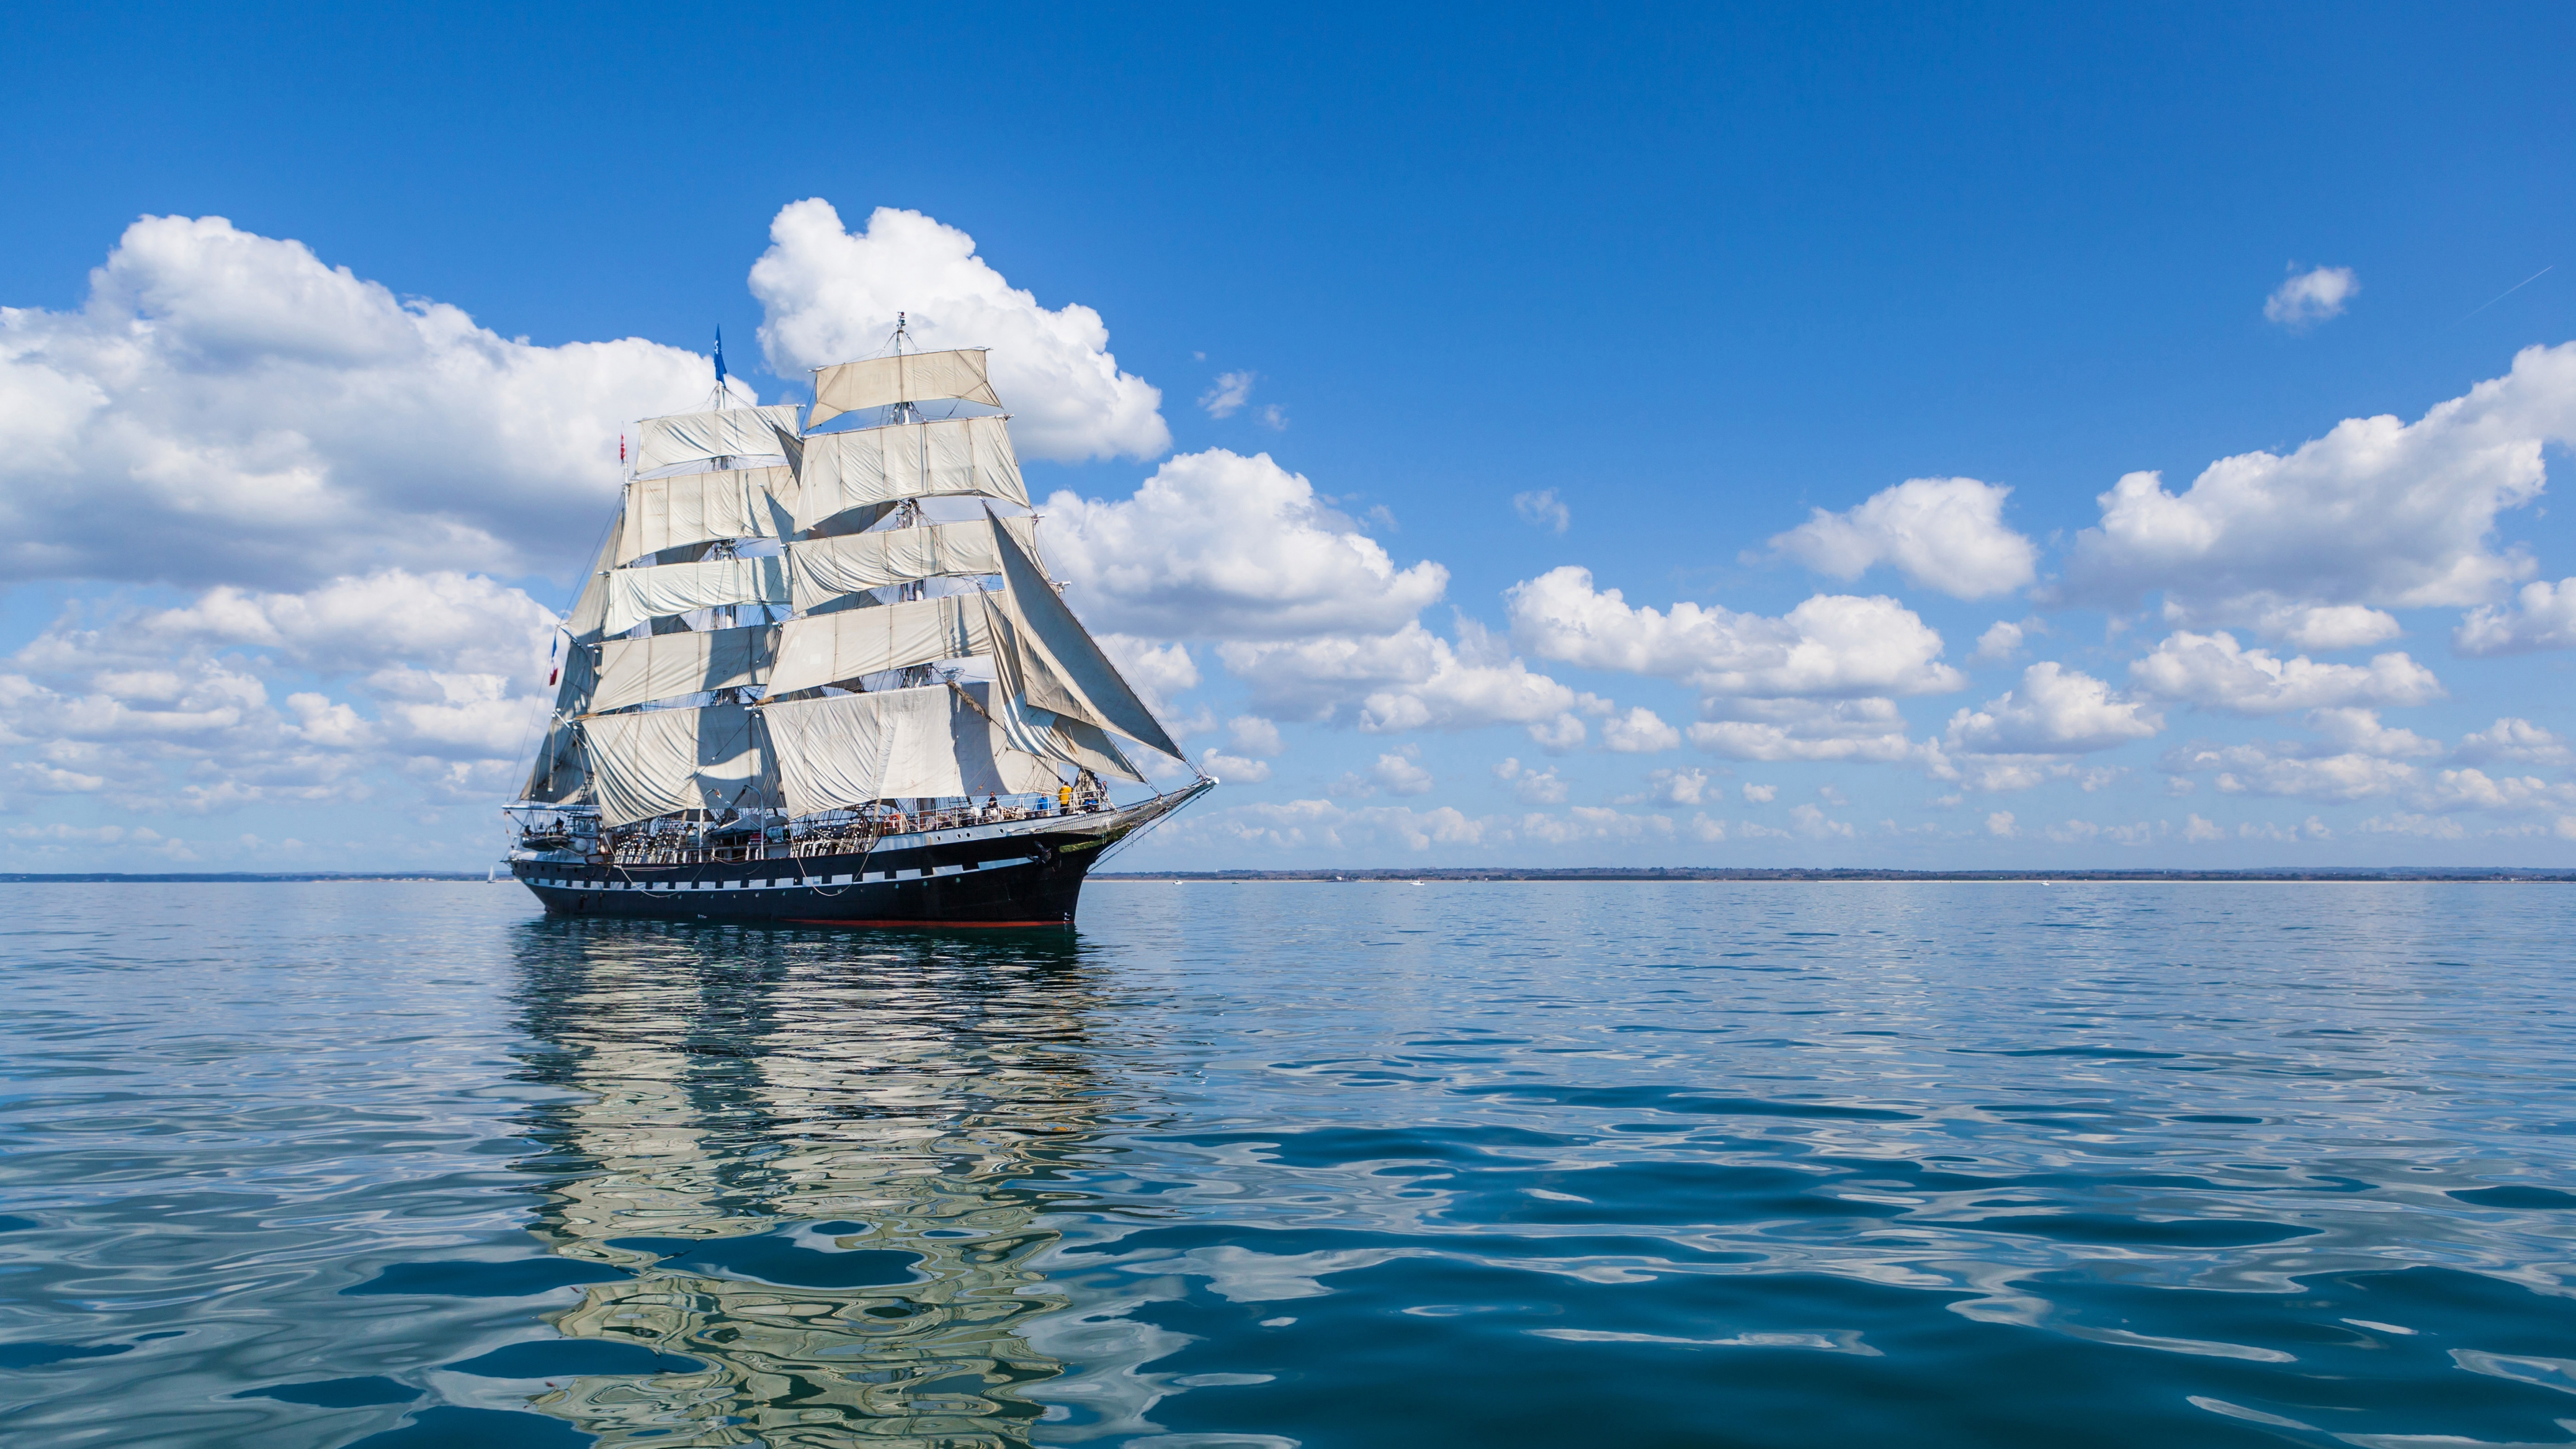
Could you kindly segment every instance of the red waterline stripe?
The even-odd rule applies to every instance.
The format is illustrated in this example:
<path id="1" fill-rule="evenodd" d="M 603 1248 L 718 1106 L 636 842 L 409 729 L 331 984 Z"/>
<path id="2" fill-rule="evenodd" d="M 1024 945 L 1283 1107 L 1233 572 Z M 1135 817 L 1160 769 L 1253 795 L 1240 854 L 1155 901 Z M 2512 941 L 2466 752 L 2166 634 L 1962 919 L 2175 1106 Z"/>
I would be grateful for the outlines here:
<path id="1" fill-rule="evenodd" d="M 830 919 L 802 918 L 781 918 L 784 923 L 838 926 L 940 929 L 965 928 L 978 929 L 1001 928 L 1048 928 L 1069 926 L 1071 922 L 1060 920 L 998 921 Z"/>

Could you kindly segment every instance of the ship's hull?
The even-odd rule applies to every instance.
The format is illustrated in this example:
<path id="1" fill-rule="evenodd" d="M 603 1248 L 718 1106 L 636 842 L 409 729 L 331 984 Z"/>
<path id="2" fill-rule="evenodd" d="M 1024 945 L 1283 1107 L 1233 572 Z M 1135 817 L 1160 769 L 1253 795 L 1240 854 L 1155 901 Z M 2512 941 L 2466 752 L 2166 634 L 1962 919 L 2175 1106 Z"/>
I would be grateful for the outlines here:
<path id="1" fill-rule="evenodd" d="M 1199 794 L 1195 789 L 1111 814 L 1009 822 L 885 838 L 870 850 L 761 860 L 641 865 L 603 865 L 565 856 L 513 858 L 510 868 L 552 914 L 660 919 L 904 927 L 1067 928 L 1074 922 L 1081 885 L 1104 849 Z"/>

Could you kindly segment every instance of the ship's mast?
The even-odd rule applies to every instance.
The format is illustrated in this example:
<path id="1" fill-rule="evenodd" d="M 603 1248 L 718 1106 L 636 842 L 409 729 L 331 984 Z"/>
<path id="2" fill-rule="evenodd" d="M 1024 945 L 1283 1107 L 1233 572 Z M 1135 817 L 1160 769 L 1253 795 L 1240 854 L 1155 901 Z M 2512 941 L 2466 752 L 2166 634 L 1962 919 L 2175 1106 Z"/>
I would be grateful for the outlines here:
<path id="1" fill-rule="evenodd" d="M 899 503 L 892 520 L 894 528 L 914 528 L 924 524 L 923 512 L 918 499 L 906 498 Z M 916 687 L 933 683 L 937 673 L 930 664 L 905 667 L 898 677 L 898 687 Z M 914 423 L 922 421 L 916 403 L 907 399 L 893 404 L 887 419 L 890 424 Z M 898 323 L 890 340 L 891 355 L 901 358 L 909 338 L 907 313 L 898 311 Z M 896 592 L 898 602 L 917 601 L 927 597 L 927 580 L 912 580 L 899 585 Z M 925 433 L 920 442 L 923 466 L 926 470 L 928 441 Z"/>

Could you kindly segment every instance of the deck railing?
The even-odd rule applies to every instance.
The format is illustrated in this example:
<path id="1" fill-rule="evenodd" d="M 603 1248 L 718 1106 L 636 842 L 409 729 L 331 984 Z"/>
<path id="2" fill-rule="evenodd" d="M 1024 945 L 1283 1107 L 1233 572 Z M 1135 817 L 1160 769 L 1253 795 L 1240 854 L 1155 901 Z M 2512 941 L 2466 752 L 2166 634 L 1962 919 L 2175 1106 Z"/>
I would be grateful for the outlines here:
<path id="1" fill-rule="evenodd" d="M 523 848 L 547 850 L 574 849 L 598 862 L 621 867 L 675 866 L 780 860 L 865 852 L 886 836 L 943 831 L 1022 820 L 1077 817 L 1107 812 L 1114 808 L 1106 798 L 1080 798 L 1063 808 L 1054 797 L 1032 795 L 921 811 L 908 811 L 882 805 L 840 815 L 817 817 L 753 832 L 700 822 L 660 819 L 621 831 L 611 829 L 595 839 L 567 835 L 560 822 L 526 828 L 519 837 Z"/>

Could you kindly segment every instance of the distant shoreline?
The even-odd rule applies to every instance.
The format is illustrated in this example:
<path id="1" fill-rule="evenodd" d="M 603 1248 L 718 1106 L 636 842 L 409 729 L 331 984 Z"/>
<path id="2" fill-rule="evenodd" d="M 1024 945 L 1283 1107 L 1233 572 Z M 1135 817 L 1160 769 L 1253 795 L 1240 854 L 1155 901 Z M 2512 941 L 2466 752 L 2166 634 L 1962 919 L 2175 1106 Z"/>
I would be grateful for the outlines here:
<path id="1" fill-rule="evenodd" d="M 1548 869 L 1478 868 L 1095 872 L 1092 881 L 1227 883 L 1290 882 L 1313 883 L 1706 882 L 1994 882 L 2147 883 L 2166 882 L 2576 883 L 2576 869 L 2493 867 L 2471 868 L 2269 868 L 2238 870 L 2038 870 L 1926 871 L 1856 868 L 1638 868 L 1572 867 Z M 353 883 L 487 883 L 487 875 L 464 872 L 354 873 L 84 873 L 0 873 L 0 884 Z"/>
<path id="2" fill-rule="evenodd" d="M 1635 881 L 1792 882 L 2171 882 L 2576 883 L 2576 870 L 2524 868 L 2355 868 L 2226 870 L 2067 870 L 1915 871 L 1886 869 L 1702 868 L 1420 869 L 1170 872 L 1095 872 L 1093 881 L 1242 883 L 1265 882 L 1355 883 L 1413 881 L 1447 883 Z"/>
<path id="3" fill-rule="evenodd" d="M 0 873 L 0 884 L 79 883 L 325 883 L 456 882 L 487 883 L 487 875 L 468 872 L 340 873 L 129 873 L 89 872 L 85 873 Z"/>

